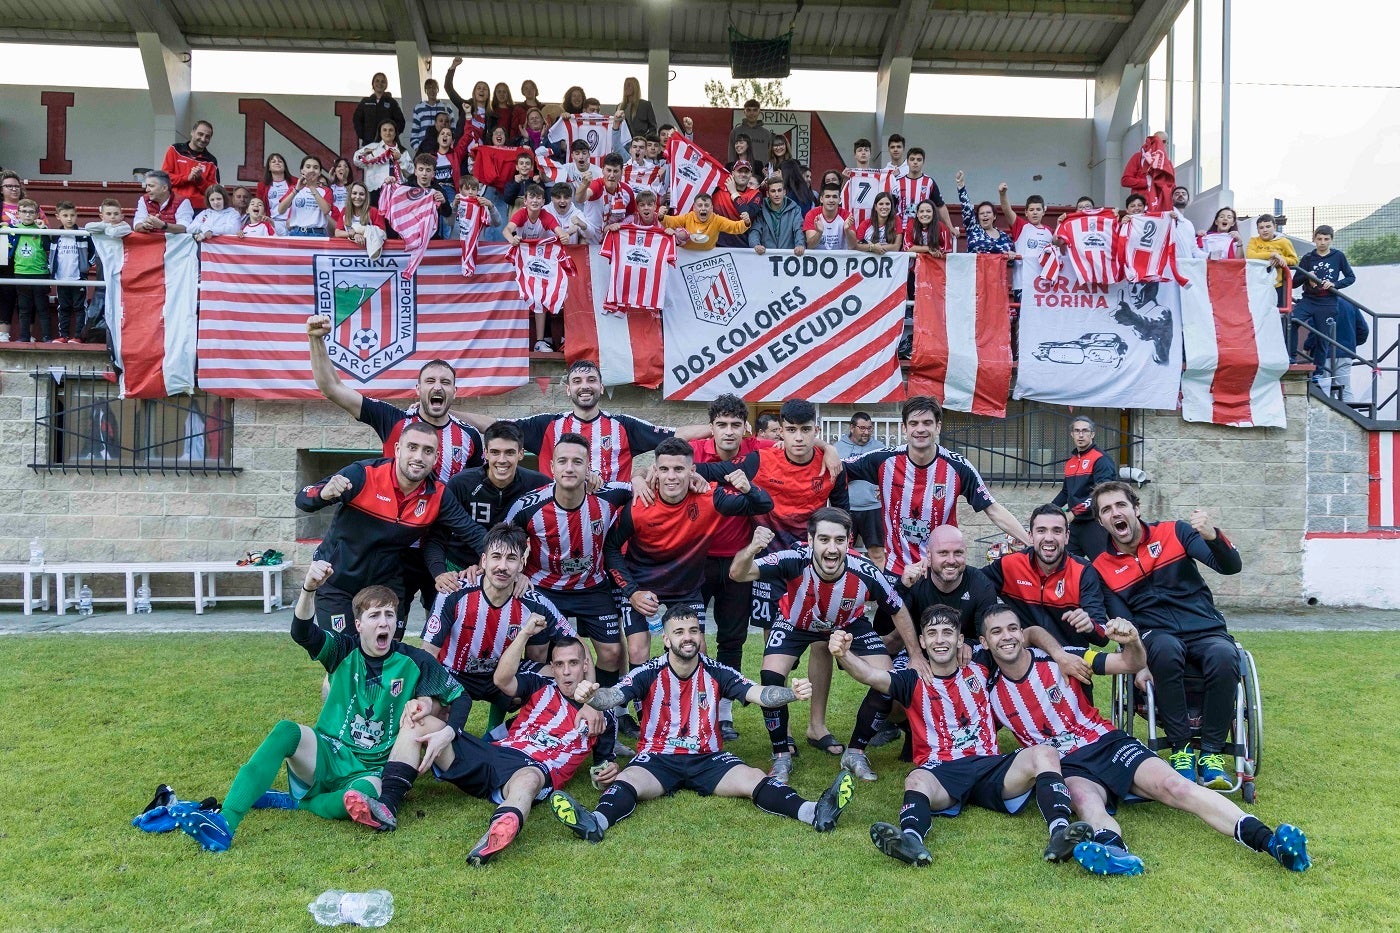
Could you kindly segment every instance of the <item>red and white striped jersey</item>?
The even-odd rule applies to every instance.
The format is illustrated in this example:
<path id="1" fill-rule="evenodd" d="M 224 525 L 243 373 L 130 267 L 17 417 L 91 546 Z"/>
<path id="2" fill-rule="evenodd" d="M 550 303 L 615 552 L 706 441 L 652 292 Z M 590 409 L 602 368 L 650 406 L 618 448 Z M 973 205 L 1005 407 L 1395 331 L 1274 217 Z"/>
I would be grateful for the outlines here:
<path id="1" fill-rule="evenodd" d="M 904 231 L 904 221 L 896 214 L 893 224 L 888 227 L 884 226 L 876 226 L 873 216 L 862 221 L 856 228 L 856 238 L 858 243 L 865 244 L 893 244 Z"/>
<path id="2" fill-rule="evenodd" d="M 1115 244 L 1117 262 L 1122 275 L 1128 282 L 1174 282 L 1183 286 L 1188 282 L 1178 268 L 1173 219 L 1167 212 L 1146 212 L 1127 216 L 1120 223 Z"/>
<path id="3" fill-rule="evenodd" d="M 1056 230 L 1056 236 L 1066 242 L 1065 254 L 1078 282 L 1084 284 L 1111 284 L 1119 280 L 1113 261 L 1116 215 L 1111 208 L 1098 208 L 1071 213 L 1062 220 Z M 1064 259 L 1058 249 L 1051 247 L 1044 251 L 1041 258 L 1041 277 L 1052 281 L 1059 276 Z"/>
<path id="4" fill-rule="evenodd" d="M 872 215 L 876 196 L 883 192 L 894 192 L 895 174 L 887 169 L 853 169 L 841 188 L 841 207 L 851 218 L 853 228 L 857 228 Z"/>
<path id="5" fill-rule="evenodd" d="M 477 258 L 477 248 L 481 235 L 490 225 L 490 211 L 472 198 L 462 196 L 457 199 L 455 209 L 457 230 L 462 247 L 462 274 L 468 277 L 475 273 Z"/>
<path id="6" fill-rule="evenodd" d="M 559 610 L 541 593 L 530 589 L 519 597 L 509 594 L 499 607 L 493 604 L 480 583 L 466 586 L 452 593 L 438 595 L 423 631 L 423 642 L 440 648 L 436 657 L 453 674 L 489 673 L 494 671 L 501 656 L 514 641 L 530 616 L 537 613 L 546 619 L 547 627 L 532 641 L 543 644 L 556 634 L 573 635 L 573 630 Z"/>
<path id="7" fill-rule="evenodd" d="M 526 697 L 523 707 L 510 723 L 506 737 L 495 744 L 520 751 L 546 768 L 555 789 L 564 787 L 601 736 L 593 734 L 580 734 L 574 725 L 580 706 L 564 696 L 552 679 L 528 672 L 521 672 L 516 675 L 518 695 Z M 614 713 L 607 710 L 604 715 L 608 722 L 603 735 L 613 736 L 615 728 Z"/>
<path id="8" fill-rule="evenodd" d="M 1014 288 L 1021 290 L 1023 294 L 1023 300 L 1029 300 L 1034 288 L 1034 280 L 1041 268 L 1041 260 L 1045 251 L 1051 248 L 1051 243 L 1054 233 L 1049 227 L 1042 224 L 1032 224 L 1023 217 L 1017 217 L 1010 232 L 1015 245 L 1016 254 L 1020 256 L 1013 274 Z"/>
<path id="9" fill-rule="evenodd" d="M 570 278 L 576 274 L 574 263 L 558 239 L 551 236 L 542 240 L 523 240 L 510 248 L 510 256 L 515 269 L 515 278 L 521 297 L 532 310 L 561 314 L 567 297 Z"/>
<path id="10" fill-rule="evenodd" d="M 907 175 L 898 176 L 895 180 L 892 188 L 897 200 L 897 209 L 903 217 L 911 218 L 915 217 L 917 205 L 924 200 L 933 201 L 936 206 L 941 199 L 941 195 L 934 180 L 930 175 L 923 174 L 917 177 L 911 177 Z"/>
<path id="11" fill-rule="evenodd" d="M 1102 718 L 1095 706 L 1086 697 L 1078 681 L 1063 676 L 1057 664 L 1038 649 L 1027 647 L 1032 662 L 1027 673 L 1021 680 L 1013 681 L 999 671 L 990 678 L 992 708 L 998 721 L 1010 730 L 1023 747 L 1045 744 L 1052 745 L 1062 756 L 1089 745 L 1113 731 L 1113 726 Z M 973 662 L 991 670 L 995 662 L 985 648 L 974 652 Z M 1066 647 L 1066 651 L 1083 655 L 1084 648 Z"/>
<path id="12" fill-rule="evenodd" d="M 624 152 L 628 150 L 632 134 L 625 120 L 615 132 L 610 126 L 611 115 L 587 112 L 575 114 L 563 113 L 549 129 L 546 137 L 549 142 L 560 146 L 565 153 L 571 152 L 573 143 L 578 140 L 586 141 L 592 159 L 600 160 L 615 149 Z"/>
<path id="13" fill-rule="evenodd" d="M 604 179 L 596 177 L 589 185 L 587 199 L 580 205 L 591 232 L 599 233 L 607 226 L 615 223 L 622 224 L 627 218 L 636 214 L 635 194 L 632 188 L 625 183 L 619 182 L 617 189 L 613 191 L 607 191 Z"/>
<path id="14" fill-rule="evenodd" d="M 916 465 L 908 456 L 907 447 L 887 448 L 844 460 L 844 467 L 848 480 L 862 480 L 874 484 L 881 501 L 880 508 L 884 529 L 887 557 L 885 570 L 900 575 L 907 565 L 921 560 L 928 554 L 928 544 L 932 530 L 942 524 L 957 525 L 957 501 L 960 495 L 979 513 L 995 503 L 979 473 L 963 456 L 939 446 L 933 460 L 925 466 Z"/>
<path id="15" fill-rule="evenodd" d="M 1233 232 L 1221 232 L 1213 230 L 1200 234 L 1197 238 L 1198 247 L 1205 252 L 1208 258 L 1217 258 L 1228 259 L 1239 258 L 1243 257 L 1243 251 Z"/>
<path id="16" fill-rule="evenodd" d="M 578 433 L 590 441 L 590 470 L 599 473 L 604 482 L 631 482 L 633 455 L 651 452 L 666 438 L 676 436 L 673 428 L 658 426 L 633 416 L 600 411 L 591 419 L 583 419 L 572 413 L 543 413 L 516 420 L 524 435 L 525 450 L 537 454 L 540 471 L 550 476 L 554 444 L 566 433 Z"/>
<path id="17" fill-rule="evenodd" d="M 596 493 L 586 494 L 581 505 L 573 509 L 565 509 L 555 500 L 555 487 L 552 483 L 522 497 L 507 513 L 505 520 L 523 528 L 532 536 L 525 571 L 534 586 L 550 591 L 578 591 L 594 589 L 608 584 L 604 561 L 604 547 L 607 533 L 623 507 L 632 499 L 632 488 L 627 483 L 608 483 Z"/>
<path id="18" fill-rule="evenodd" d="M 445 483 L 464 468 L 481 464 L 484 445 L 480 434 L 475 427 L 450 415 L 447 424 L 440 427 L 432 424 L 438 435 L 438 450 L 433 475 L 439 482 Z M 371 427 L 381 439 L 384 457 L 392 457 L 399 438 L 406 424 L 422 421 L 417 402 L 405 410 L 381 400 L 363 398 L 358 421 Z"/>
<path id="19" fill-rule="evenodd" d="M 910 712 L 908 720 L 913 741 L 914 765 L 919 766 L 930 760 L 951 761 L 966 757 L 999 754 L 995 720 L 991 706 L 987 669 L 970 663 L 949 676 L 936 676 L 931 684 L 924 683 L 914 671 L 906 669 L 891 671 L 891 696 Z"/>
<path id="20" fill-rule="evenodd" d="M 393 230 L 402 238 L 409 253 L 409 261 L 403 274 L 411 277 L 421 262 L 428 245 L 438 228 L 439 218 L 437 201 L 433 196 L 435 189 L 414 187 L 388 182 L 380 190 L 379 209 Z"/>
<path id="21" fill-rule="evenodd" d="M 645 160 L 639 166 L 635 161 L 629 160 L 623 164 L 623 181 L 634 191 L 649 190 L 656 194 L 658 198 L 664 200 L 667 189 L 667 169 L 664 164 Z"/>
<path id="22" fill-rule="evenodd" d="M 678 215 L 691 212 L 697 194 L 711 194 L 727 183 L 730 174 L 723 166 L 700 147 L 678 133 L 673 133 L 668 141 L 665 152 L 672 213 Z"/>
<path id="23" fill-rule="evenodd" d="M 794 629 L 824 632 L 846 628 L 857 619 L 865 616 L 867 600 L 873 599 L 893 615 L 904 608 L 903 602 L 883 573 L 871 562 L 856 554 L 848 554 L 845 572 L 834 581 L 823 580 L 816 572 L 808 549 L 779 551 L 756 560 L 760 580 L 785 584 L 787 589 L 780 602 L 781 615 Z"/>
<path id="24" fill-rule="evenodd" d="M 600 254 L 611 261 L 611 273 L 604 307 L 605 311 L 648 310 L 660 313 L 664 303 L 667 267 L 675 262 L 675 241 L 659 228 L 647 228 L 625 223 L 618 229 L 606 235 Z"/>
<path id="25" fill-rule="evenodd" d="M 755 684 L 734 669 L 701 655 L 697 669 L 688 677 L 681 678 L 670 667 L 667 654 L 663 654 L 631 672 L 617 684 L 625 703 L 637 700 L 640 706 L 639 724 L 640 734 L 636 750 L 638 754 L 712 754 L 722 750 L 722 741 L 718 727 L 719 700 L 724 699 L 742 701 Z"/>

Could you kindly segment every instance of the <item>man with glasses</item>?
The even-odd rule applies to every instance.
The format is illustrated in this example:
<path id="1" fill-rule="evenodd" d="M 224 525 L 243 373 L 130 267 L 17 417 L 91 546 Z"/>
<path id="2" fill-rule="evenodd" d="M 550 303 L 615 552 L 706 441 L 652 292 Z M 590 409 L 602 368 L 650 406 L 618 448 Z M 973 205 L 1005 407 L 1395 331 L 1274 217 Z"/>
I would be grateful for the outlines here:
<path id="1" fill-rule="evenodd" d="M 1096 426 L 1092 419 L 1082 415 L 1073 420 L 1070 427 L 1073 449 L 1065 464 L 1065 476 L 1061 490 L 1053 500 L 1053 504 L 1065 510 L 1069 521 L 1068 553 L 1091 561 L 1107 548 L 1107 533 L 1095 519 L 1089 502 L 1095 485 L 1117 479 L 1117 466 L 1114 460 L 1095 445 Z"/>

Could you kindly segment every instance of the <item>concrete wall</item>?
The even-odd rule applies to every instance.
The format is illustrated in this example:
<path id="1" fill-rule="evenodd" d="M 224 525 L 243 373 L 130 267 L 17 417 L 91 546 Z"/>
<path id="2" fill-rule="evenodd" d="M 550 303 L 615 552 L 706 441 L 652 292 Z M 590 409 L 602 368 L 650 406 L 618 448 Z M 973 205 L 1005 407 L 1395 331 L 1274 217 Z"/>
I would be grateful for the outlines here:
<path id="1" fill-rule="evenodd" d="M 1307 412 L 1307 531 L 1311 533 L 1363 533 L 1369 531 L 1368 500 L 1370 482 L 1368 433 L 1354 422 L 1321 403 L 1310 402 Z"/>

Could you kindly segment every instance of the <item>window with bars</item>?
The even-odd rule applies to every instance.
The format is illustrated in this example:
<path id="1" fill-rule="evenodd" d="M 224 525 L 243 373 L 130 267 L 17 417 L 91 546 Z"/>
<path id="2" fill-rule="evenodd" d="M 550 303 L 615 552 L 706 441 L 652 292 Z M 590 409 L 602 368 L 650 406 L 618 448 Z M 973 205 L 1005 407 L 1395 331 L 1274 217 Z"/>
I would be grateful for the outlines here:
<path id="1" fill-rule="evenodd" d="M 105 370 L 34 370 L 34 422 L 31 470 L 53 472 L 106 472 L 216 474 L 241 472 L 232 465 L 234 401 L 201 393 L 153 400 L 122 399 L 113 373 Z"/>

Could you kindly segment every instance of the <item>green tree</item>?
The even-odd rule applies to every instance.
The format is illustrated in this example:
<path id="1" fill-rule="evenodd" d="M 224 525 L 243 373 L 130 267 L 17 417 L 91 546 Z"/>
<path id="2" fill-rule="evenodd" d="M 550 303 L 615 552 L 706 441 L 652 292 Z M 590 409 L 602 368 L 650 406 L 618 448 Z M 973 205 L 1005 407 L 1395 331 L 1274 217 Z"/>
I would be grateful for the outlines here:
<path id="1" fill-rule="evenodd" d="M 725 82 L 717 80 L 708 80 L 703 87 L 710 105 L 714 107 L 738 109 L 749 99 L 756 99 L 764 109 L 784 109 L 791 104 L 784 92 L 782 79 L 765 80 L 753 79 L 745 79 L 737 81 Z"/>
<path id="2" fill-rule="evenodd" d="M 1346 252 L 1351 264 L 1359 266 L 1400 264 L 1400 234 L 1388 233 L 1375 237 L 1358 240 Z"/>

